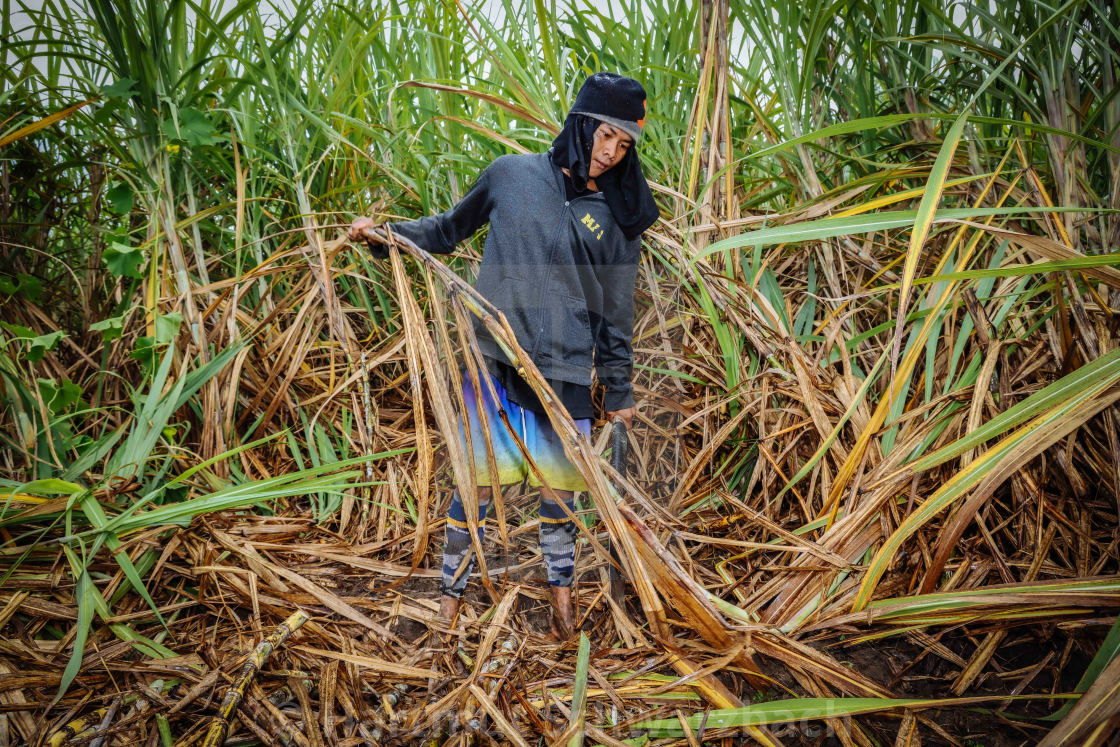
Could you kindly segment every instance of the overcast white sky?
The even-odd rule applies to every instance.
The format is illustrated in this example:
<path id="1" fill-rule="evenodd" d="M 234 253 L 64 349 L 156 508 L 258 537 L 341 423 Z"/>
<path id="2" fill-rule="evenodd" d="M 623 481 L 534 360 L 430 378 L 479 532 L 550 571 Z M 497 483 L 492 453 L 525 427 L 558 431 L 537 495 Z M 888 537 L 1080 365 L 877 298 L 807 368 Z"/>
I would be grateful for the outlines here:
<path id="1" fill-rule="evenodd" d="M 592 7 L 606 14 L 618 17 L 626 12 L 626 7 L 621 0 L 557 0 L 557 6 L 561 8 L 573 4 L 579 7 Z M 22 5 L 35 13 L 42 9 L 44 0 L 13 0 L 12 24 L 17 31 L 28 27 L 30 20 L 28 13 L 18 6 Z M 501 0 L 466 0 L 465 5 L 474 8 L 488 18 L 494 20 L 501 18 L 504 12 Z M 268 9 L 277 8 L 289 10 L 293 8 L 292 0 L 265 0 L 259 8 L 263 16 L 276 15 Z M 739 51 L 744 41 L 743 29 L 737 24 L 733 24 L 729 47 L 733 56 Z M 220 0 L 219 8 L 226 10 L 233 8 L 238 0 Z M 57 0 L 58 2 L 74 4 L 84 4 L 84 0 Z M 680 0 L 682 7 L 688 7 L 684 4 L 691 0 Z M 639 7 L 644 9 L 649 6 L 639 2 Z M 533 0 L 520 0 L 524 3 L 529 3 Z M 321 4 L 331 0 L 319 0 Z M 449 3 L 455 0 L 442 0 Z"/>

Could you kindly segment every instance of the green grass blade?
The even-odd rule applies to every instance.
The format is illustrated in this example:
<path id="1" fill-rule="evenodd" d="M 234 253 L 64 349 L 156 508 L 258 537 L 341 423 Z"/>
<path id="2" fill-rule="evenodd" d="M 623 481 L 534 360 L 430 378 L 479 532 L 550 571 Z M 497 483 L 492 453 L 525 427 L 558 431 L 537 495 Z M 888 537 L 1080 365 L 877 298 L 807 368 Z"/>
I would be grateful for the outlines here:
<path id="1" fill-rule="evenodd" d="M 160 623 L 166 627 L 166 622 L 129 556 L 123 552 L 118 552 L 121 546 L 121 542 L 115 533 L 109 532 L 105 535 L 105 543 L 115 560 L 122 570 L 128 582 L 141 596 L 155 614 Z M 103 508 L 92 493 L 85 493 L 79 501 L 79 505 L 89 521 L 97 529 L 103 529 L 109 521 Z"/>
<path id="2" fill-rule="evenodd" d="M 63 671 L 58 690 L 53 702 L 58 702 L 72 683 L 80 670 L 83 659 L 85 646 L 97 605 L 94 596 L 100 596 L 100 592 L 96 589 L 88 572 L 71 549 L 63 548 L 77 579 L 75 595 L 78 606 L 78 611 L 73 642 L 73 651 Z"/>

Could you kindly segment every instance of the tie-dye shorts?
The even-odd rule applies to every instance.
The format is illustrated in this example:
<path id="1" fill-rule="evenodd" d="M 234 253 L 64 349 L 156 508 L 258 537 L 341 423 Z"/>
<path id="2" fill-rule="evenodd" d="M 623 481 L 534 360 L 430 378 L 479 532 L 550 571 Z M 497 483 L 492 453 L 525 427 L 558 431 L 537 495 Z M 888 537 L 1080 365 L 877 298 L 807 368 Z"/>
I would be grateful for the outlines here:
<path id="1" fill-rule="evenodd" d="M 549 486 L 557 490 L 580 491 L 586 489 L 585 481 L 565 455 L 560 437 L 545 414 L 532 411 L 509 401 L 504 387 L 491 375 L 490 379 L 502 408 L 507 412 L 511 426 L 523 441 L 529 453 Z M 498 470 L 498 485 L 507 485 L 520 482 L 527 477 L 530 486 L 539 487 L 542 481 L 529 467 L 513 437 L 500 418 L 489 388 L 483 381 L 481 396 Z M 485 437 L 477 412 L 477 403 L 470 377 L 463 372 L 463 395 L 470 428 L 471 444 L 478 485 L 486 486 L 494 485 L 488 462 Z M 590 438 L 591 419 L 580 419 L 573 422 L 586 438 Z"/>

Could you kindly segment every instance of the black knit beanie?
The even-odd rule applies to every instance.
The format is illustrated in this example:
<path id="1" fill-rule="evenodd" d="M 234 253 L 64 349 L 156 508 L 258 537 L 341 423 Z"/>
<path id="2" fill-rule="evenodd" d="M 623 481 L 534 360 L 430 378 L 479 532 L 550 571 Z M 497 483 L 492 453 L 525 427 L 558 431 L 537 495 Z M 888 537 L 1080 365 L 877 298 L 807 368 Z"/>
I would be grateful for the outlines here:
<path id="1" fill-rule="evenodd" d="M 570 113 L 586 115 L 619 128 L 628 133 L 637 142 L 640 137 L 646 114 L 646 92 L 639 82 L 631 78 L 608 72 L 599 72 L 589 77 L 580 88 Z"/>

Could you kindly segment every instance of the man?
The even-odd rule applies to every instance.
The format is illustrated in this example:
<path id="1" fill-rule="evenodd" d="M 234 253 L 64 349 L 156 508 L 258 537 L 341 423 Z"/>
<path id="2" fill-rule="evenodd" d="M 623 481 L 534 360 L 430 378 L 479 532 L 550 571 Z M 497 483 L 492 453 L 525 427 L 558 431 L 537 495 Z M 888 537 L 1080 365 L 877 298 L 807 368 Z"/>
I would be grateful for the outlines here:
<path id="1" fill-rule="evenodd" d="M 476 289 L 506 315 L 521 347 L 527 352 L 586 437 L 590 437 L 592 368 L 605 388 L 604 408 L 609 420 L 620 419 L 630 426 L 635 412 L 631 386 L 633 294 L 642 234 L 659 215 L 635 150 L 645 119 L 645 90 L 636 80 L 603 71 L 592 76 L 582 86 L 564 126 L 548 153 L 502 156 L 487 167 L 463 199 L 448 212 L 390 226 L 391 230 L 433 253 L 447 253 L 486 223 L 490 223 Z M 499 474 L 491 475 L 473 387 L 464 376 L 464 395 L 478 481 L 480 541 L 494 485 L 507 486 L 528 478 L 531 487 L 541 484 L 498 416 L 498 404 L 507 411 L 511 423 L 564 508 L 542 493 L 539 538 L 549 582 L 553 638 L 566 641 L 574 632 L 571 596 L 576 528 L 569 517 L 575 507 L 573 494 L 587 486 L 570 462 L 537 397 L 504 358 L 500 348 L 480 324 L 475 327 L 499 403 L 495 403 L 485 382 L 480 391 Z M 439 623 L 452 625 L 474 560 L 463 502 L 455 493 L 447 520 Z M 362 231 L 375 225 L 370 218 L 357 218 L 350 227 L 350 241 L 362 241 Z M 375 256 L 385 256 L 385 247 L 370 246 Z"/>

